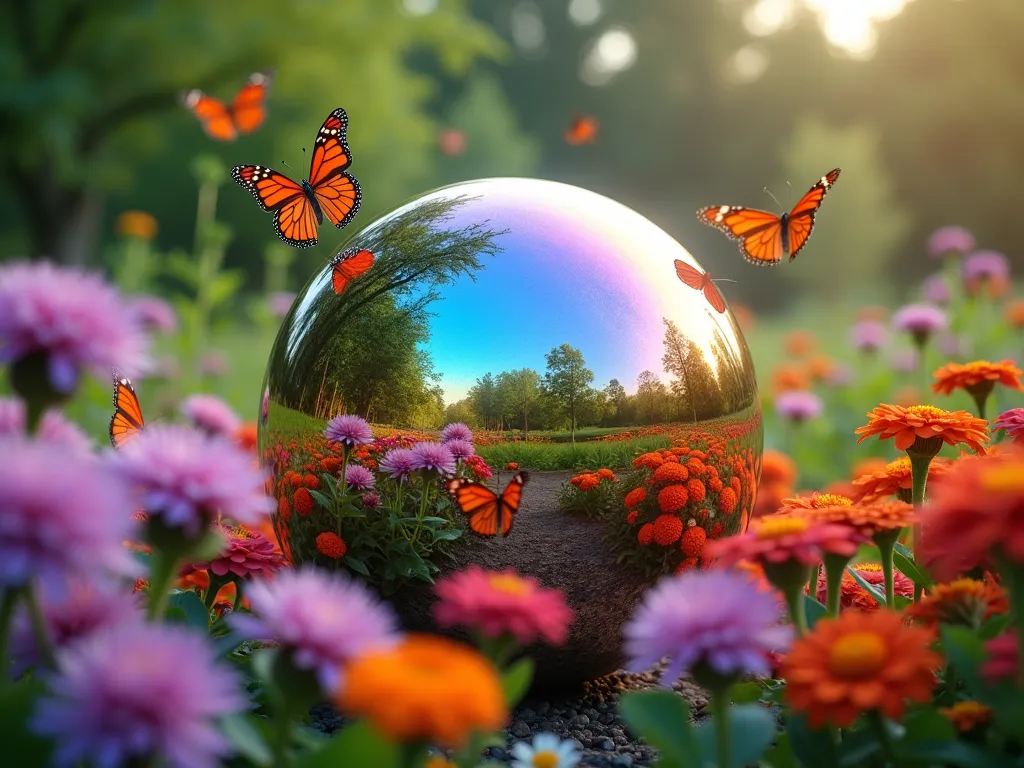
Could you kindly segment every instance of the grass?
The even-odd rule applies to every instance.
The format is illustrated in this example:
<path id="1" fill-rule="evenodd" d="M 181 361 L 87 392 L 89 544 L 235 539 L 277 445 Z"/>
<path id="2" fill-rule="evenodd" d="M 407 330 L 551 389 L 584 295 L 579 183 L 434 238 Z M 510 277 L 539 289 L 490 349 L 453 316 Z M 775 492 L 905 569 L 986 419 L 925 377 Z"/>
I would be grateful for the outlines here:
<path id="1" fill-rule="evenodd" d="M 524 469 L 551 470 L 574 470 L 607 468 L 620 469 L 629 466 L 637 454 L 669 447 L 671 440 L 667 434 L 618 442 L 578 442 L 574 445 L 570 443 L 501 443 L 478 447 L 477 451 L 492 467 L 500 469 L 510 462 L 514 462 Z"/>

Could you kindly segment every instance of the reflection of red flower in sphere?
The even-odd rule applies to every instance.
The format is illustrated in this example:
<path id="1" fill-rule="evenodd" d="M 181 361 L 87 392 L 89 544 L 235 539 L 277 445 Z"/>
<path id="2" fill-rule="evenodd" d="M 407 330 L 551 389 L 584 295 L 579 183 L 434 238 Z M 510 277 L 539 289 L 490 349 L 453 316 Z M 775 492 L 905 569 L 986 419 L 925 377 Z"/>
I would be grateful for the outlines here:
<path id="1" fill-rule="evenodd" d="M 302 516 L 306 516 L 312 512 L 314 504 L 313 498 L 308 489 L 301 487 L 294 492 L 293 499 L 293 506 L 296 512 Z"/>
<path id="2" fill-rule="evenodd" d="M 700 479 L 691 479 L 687 484 L 688 499 L 694 503 L 699 503 L 703 501 L 705 497 L 706 491 L 704 484 Z"/>
<path id="3" fill-rule="evenodd" d="M 616 479 L 614 473 L 611 469 L 607 468 L 602 468 L 598 470 L 597 474 L 600 478 L 614 481 Z"/>
<path id="4" fill-rule="evenodd" d="M 286 496 L 280 496 L 278 503 L 278 514 L 280 518 L 286 521 L 291 518 L 291 508 Z"/>
<path id="5" fill-rule="evenodd" d="M 653 523 L 647 523 L 642 526 L 638 532 L 637 537 L 639 543 L 645 546 L 651 544 L 654 538 L 655 528 Z"/>
<path id="6" fill-rule="evenodd" d="M 667 462 L 658 467 L 654 472 L 651 479 L 651 483 L 679 483 L 686 482 L 689 477 L 689 472 L 687 468 L 676 462 Z"/>
<path id="7" fill-rule="evenodd" d="M 637 510 L 633 510 L 628 513 L 626 519 L 627 523 L 631 525 L 635 524 L 638 518 L 638 514 Z"/>
<path id="8" fill-rule="evenodd" d="M 683 525 L 681 520 L 676 516 L 672 514 L 662 514 L 654 521 L 654 541 L 663 546 L 667 546 L 672 544 L 679 540 L 683 530 Z"/>
<path id="9" fill-rule="evenodd" d="M 326 557 L 333 559 L 339 559 L 343 557 L 347 551 L 347 547 L 343 539 L 335 533 L 331 532 L 322 532 L 316 538 L 315 542 L 317 550 Z"/>
<path id="10" fill-rule="evenodd" d="M 626 508 L 633 508 L 645 500 L 646 496 L 646 490 L 643 488 L 636 488 L 628 493 L 625 497 L 624 504 Z"/>
<path id="11" fill-rule="evenodd" d="M 680 548 L 684 555 L 688 557 L 699 557 L 702 553 L 707 537 L 706 531 L 701 526 L 691 526 L 686 529 L 681 538 Z"/>
<path id="12" fill-rule="evenodd" d="M 730 487 L 723 489 L 720 493 L 718 506 L 720 511 L 725 514 L 730 514 L 735 510 L 738 500 L 735 491 Z"/>
<path id="13" fill-rule="evenodd" d="M 668 485 L 659 492 L 657 499 L 659 508 L 663 512 L 675 512 L 682 508 L 687 504 L 688 498 L 687 490 L 681 485 Z"/>

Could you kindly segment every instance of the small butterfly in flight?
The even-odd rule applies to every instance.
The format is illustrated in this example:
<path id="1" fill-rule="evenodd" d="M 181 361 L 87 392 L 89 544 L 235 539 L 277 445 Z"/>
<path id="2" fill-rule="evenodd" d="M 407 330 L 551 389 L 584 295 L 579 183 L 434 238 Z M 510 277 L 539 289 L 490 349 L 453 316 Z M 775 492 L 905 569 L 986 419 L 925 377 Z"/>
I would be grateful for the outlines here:
<path id="1" fill-rule="evenodd" d="M 181 98 L 184 104 L 199 120 L 204 130 L 211 138 L 221 141 L 232 141 L 240 134 L 249 134 L 261 126 L 266 116 L 265 101 L 272 79 L 272 72 L 266 71 L 252 74 L 247 83 L 237 94 L 229 106 L 197 89 L 184 93 Z"/>
<path id="2" fill-rule="evenodd" d="M 315 246 L 317 242 L 317 226 L 323 223 L 324 214 L 339 229 L 347 225 L 357 213 L 361 202 L 361 191 L 356 179 L 347 172 L 352 160 L 346 137 L 348 118 L 343 108 L 337 108 L 327 117 L 316 137 L 312 154 L 309 179 L 298 183 L 277 171 L 261 165 L 244 165 L 233 167 L 232 174 L 234 180 L 253 195 L 263 210 L 274 214 L 273 225 L 276 233 L 286 244 L 301 248 Z"/>
<path id="3" fill-rule="evenodd" d="M 112 445 L 116 448 L 120 448 L 136 436 L 143 429 L 145 424 L 139 400 L 131 381 L 114 369 L 113 376 L 114 385 L 113 394 L 113 400 L 114 412 L 110 422 L 109 435 Z"/>
<path id="4" fill-rule="evenodd" d="M 564 139 L 568 144 L 573 145 L 591 144 L 596 142 L 599 126 L 598 121 L 592 116 L 576 114 L 571 123 L 564 133 Z"/>
<path id="5" fill-rule="evenodd" d="M 724 299 L 714 283 L 709 273 L 703 272 L 695 267 L 677 259 L 674 264 L 677 275 L 681 281 L 693 289 L 703 291 L 705 297 L 709 304 L 719 313 L 724 313 L 726 308 Z"/>
<path id="6" fill-rule="evenodd" d="M 732 239 L 739 241 L 740 250 L 746 260 L 759 266 L 774 266 L 781 262 L 785 254 L 789 253 L 789 261 L 793 260 L 809 239 L 814 225 L 815 216 L 825 196 L 840 175 L 840 169 L 836 168 L 818 180 L 789 213 L 785 213 L 780 216 L 760 210 L 738 206 L 714 206 L 701 209 L 697 213 L 698 219 L 703 223 L 719 229 Z"/>
<path id="7" fill-rule="evenodd" d="M 523 488 L 528 478 L 528 473 L 520 472 L 514 476 L 500 495 L 493 492 L 483 484 L 460 477 L 449 480 L 445 483 L 445 488 L 458 508 L 467 516 L 470 529 L 481 536 L 509 535 L 513 524 L 513 515 L 519 511 Z"/>
<path id="8" fill-rule="evenodd" d="M 351 281 L 361 276 L 372 267 L 375 257 L 373 253 L 365 249 L 358 250 L 348 250 L 337 256 L 332 260 L 332 284 L 334 292 L 339 295 L 343 293 Z"/>

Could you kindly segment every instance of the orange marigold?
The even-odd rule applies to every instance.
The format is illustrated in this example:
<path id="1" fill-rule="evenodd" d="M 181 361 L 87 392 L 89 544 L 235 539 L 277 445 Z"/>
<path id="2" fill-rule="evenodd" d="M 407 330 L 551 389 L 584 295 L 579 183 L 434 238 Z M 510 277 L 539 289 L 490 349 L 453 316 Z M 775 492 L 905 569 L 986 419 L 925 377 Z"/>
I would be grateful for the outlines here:
<path id="1" fill-rule="evenodd" d="M 691 474 L 700 476 L 705 473 L 706 467 L 701 459 L 691 455 L 691 458 L 686 462 L 686 466 Z"/>
<path id="2" fill-rule="evenodd" d="M 981 581 L 968 578 L 963 578 L 937 585 L 917 602 L 905 608 L 906 615 L 920 623 L 935 627 L 940 624 L 952 624 L 976 628 L 992 616 L 1009 612 L 1008 595 L 1001 586 L 991 581 Z"/>
<path id="3" fill-rule="evenodd" d="M 808 373 L 804 367 L 792 365 L 779 365 L 773 373 L 773 391 L 776 396 L 783 392 L 793 390 L 808 390 L 810 387 L 810 379 Z"/>
<path id="4" fill-rule="evenodd" d="M 738 501 L 737 493 L 730 487 L 727 488 L 723 488 L 719 495 L 718 508 L 724 514 L 731 514 L 736 508 Z"/>
<path id="5" fill-rule="evenodd" d="M 517 462 L 507 462 L 505 468 L 509 471 L 514 471 L 519 469 L 519 466 Z"/>
<path id="6" fill-rule="evenodd" d="M 673 573 L 677 575 L 696 568 L 698 564 L 698 558 L 694 557 L 689 557 L 682 560 L 679 565 L 675 569 Z"/>
<path id="7" fill-rule="evenodd" d="M 707 539 L 707 533 L 703 527 L 694 525 L 687 527 L 681 538 L 680 548 L 684 555 L 688 557 L 698 557 L 702 554 L 705 543 Z"/>
<path id="8" fill-rule="evenodd" d="M 869 612 L 845 611 L 836 619 L 820 619 L 810 633 L 796 640 L 783 661 L 781 675 L 787 682 L 785 696 L 793 711 L 805 713 L 811 728 L 819 728 L 826 724 L 842 727 L 850 726 L 862 713 L 878 711 L 896 722 L 902 718 L 907 700 L 922 703 L 929 700 L 936 681 L 934 670 L 942 666 L 942 657 L 929 648 L 934 636 L 927 629 L 905 625 L 900 614 L 886 611 Z"/>
<path id="9" fill-rule="evenodd" d="M 668 546 L 679 540 L 683 531 L 683 523 L 678 517 L 672 514 L 663 514 L 658 516 L 654 522 L 654 542 L 663 546 Z"/>
<path id="10" fill-rule="evenodd" d="M 322 532 L 316 537 L 315 544 L 317 550 L 326 557 L 337 560 L 343 557 L 347 551 L 347 547 L 343 539 L 337 534 L 333 532 Z"/>
<path id="11" fill-rule="evenodd" d="M 595 474 L 586 474 L 583 475 L 579 484 L 579 489 L 582 491 L 588 491 L 597 487 L 600 482 L 600 477 Z"/>
<path id="12" fill-rule="evenodd" d="M 616 479 L 614 473 L 611 469 L 607 468 L 602 468 L 598 470 L 597 474 L 600 478 L 614 481 Z"/>
<path id="13" fill-rule="evenodd" d="M 278 501 L 278 516 L 285 521 L 289 520 L 291 516 L 291 508 L 287 497 L 281 496 Z"/>
<path id="14" fill-rule="evenodd" d="M 644 546 L 651 544 L 654 538 L 654 534 L 655 532 L 653 523 L 645 523 L 639 530 L 637 534 L 637 539 L 640 544 Z"/>
<path id="15" fill-rule="evenodd" d="M 950 720 L 960 733 L 968 733 L 976 728 L 989 722 L 992 717 L 992 710 L 982 703 L 975 701 L 958 701 L 951 707 L 940 708 L 939 712 L 945 717 Z"/>
<path id="16" fill-rule="evenodd" d="M 700 504 L 705 499 L 706 491 L 704 483 L 701 480 L 693 478 L 687 484 L 687 490 L 690 501 Z"/>
<path id="17" fill-rule="evenodd" d="M 872 472 L 863 474 L 853 481 L 853 485 L 856 489 L 855 500 L 862 502 L 869 503 L 895 495 L 899 496 L 901 501 L 911 502 L 912 480 L 910 458 L 904 456 Z M 946 458 L 936 456 L 929 464 L 928 483 L 946 474 L 952 462 Z"/>
<path id="18" fill-rule="evenodd" d="M 315 475 L 311 474 L 306 474 L 303 478 L 303 486 L 308 489 L 315 490 L 319 488 L 320 484 L 320 480 Z"/>
<path id="19" fill-rule="evenodd" d="M 687 468 L 677 462 L 666 462 L 657 468 L 654 472 L 651 478 L 651 483 L 682 483 L 687 481 L 689 477 L 689 472 Z"/>
<path id="20" fill-rule="evenodd" d="M 708 481 L 707 486 L 710 491 L 714 493 L 721 491 L 724 486 L 720 478 L 716 477 L 711 477 Z"/>
<path id="21" fill-rule="evenodd" d="M 302 516 L 306 516 L 312 512 L 314 505 L 314 500 L 308 489 L 304 487 L 300 487 L 294 491 L 292 502 L 295 512 Z"/>
<path id="22" fill-rule="evenodd" d="M 638 519 L 638 510 L 632 510 L 626 515 L 626 520 L 629 525 L 632 525 L 636 523 Z"/>
<path id="23" fill-rule="evenodd" d="M 646 498 L 647 492 L 643 487 L 632 489 L 625 497 L 624 502 L 625 508 L 632 508 L 643 502 Z"/>
<path id="24" fill-rule="evenodd" d="M 650 452 L 639 455 L 632 463 L 633 468 L 645 467 L 653 470 L 662 465 L 664 460 L 660 454 L 656 452 Z"/>
<path id="25" fill-rule="evenodd" d="M 854 431 L 859 436 L 858 443 L 876 434 L 881 439 L 895 438 L 896 449 L 924 456 L 933 456 L 937 454 L 943 442 L 951 445 L 966 444 L 977 453 L 984 453 L 985 449 L 982 443 L 988 442 L 987 422 L 964 411 L 947 411 L 933 406 L 917 405 L 906 408 L 902 406 L 882 404 L 867 414 L 870 419 L 868 424 Z"/>
<path id="26" fill-rule="evenodd" d="M 492 665 L 474 649 L 449 639 L 430 635 L 410 634 L 394 648 L 371 650 L 357 656 L 347 667 L 345 681 L 335 702 L 344 713 L 367 719 L 380 733 L 397 742 L 425 741 L 455 747 L 465 744 L 472 732 L 486 733 L 501 729 L 509 718 L 499 674 Z"/>
<path id="27" fill-rule="evenodd" d="M 677 511 L 685 507 L 688 501 L 688 496 L 686 488 L 681 485 L 669 485 L 659 491 L 657 500 L 660 511 L 668 513 Z"/>

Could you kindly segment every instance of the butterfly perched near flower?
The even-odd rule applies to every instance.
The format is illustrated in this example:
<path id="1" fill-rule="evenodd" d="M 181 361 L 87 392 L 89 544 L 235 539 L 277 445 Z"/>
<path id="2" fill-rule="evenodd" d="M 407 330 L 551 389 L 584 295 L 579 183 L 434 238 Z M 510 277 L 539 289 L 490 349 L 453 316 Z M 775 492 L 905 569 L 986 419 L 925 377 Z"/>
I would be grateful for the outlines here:
<path id="1" fill-rule="evenodd" d="M 273 225 L 276 233 L 287 244 L 301 248 L 315 246 L 317 242 L 317 226 L 323 222 L 324 214 L 339 229 L 347 225 L 357 213 L 361 200 L 361 191 L 357 181 L 346 170 L 353 160 L 346 139 L 348 117 L 343 108 L 336 108 L 327 118 L 317 133 L 312 154 L 309 179 L 298 183 L 277 171 L 261 165 L 244 165 L 233 167 L 232 174 L 234 180 L 253 195 L 263 210 L 274 214 Z"/>
<path id="2" fill-rule="evenodd" d="M 528 478 L 528 473 L 520 472 L 514 476 L 500 495 L 493 492 L 483 484 L 460 477 L 449 480 L 445 483 L 445 488 L 458 508 L 468 517 L 468 523 L 471 530 L 482 536 L 508 535 L 512 527 L 514 514 L 518 512 L 521 500 L 523 488 Z"/>
<path id="3" fill-rule="evenodd" d="M 252 74 L 245 86 L 243 86 L 229 105 L 196 89 L 188 91 L 181 96 L 184 104 L 199 120 L 204 130 L 211 138 L 221 141 L 232 141 L 240 134 L 250 134 L 261 126 L 266 116 L 265 101 L 272 79 L 272 72 L 266 71 Z"/>
<path id="4" fill-rule="evenodd" d="M 339 295 L 344 292 L 350 282 L 363 274 L 372 267 L 375 257 L 373 253 L 365 249 L 358 250 L 348 250 L 337 256 L 332 260 L 332 284 L 334 292 Z"/>
<path id="5" fill-rule="evenodd" d="M 693 289 L 703 291 L 705 298 L 718 313 L 725 313 L 725 304 L 724 299 L 714 283 L 709 273 L 703 272 L 695 267 L 677 259 L 674 264 L 677 275 L 681 281 Z"/>
<path id="6" fill-rule="evenodd" d="M 785 213 L 780 216 L 760 210 L 738 206 L 711 206 L 697 211 L 697 217 L 701 222 L 718 229 L 731 238 L 739 241 L 740 250 L 746 260 L 759 266 L 773 266 L 781 262 L 784 255 L 788 253 L 791 262 L 807 242 L 813 229 L 815 216 L 825 196 L 840 175 L 840 169 L 836 168 L 818 180 L 789 213 Z"/>
<path id="7" fill-rule="evenodd" d="M 594 117 L 586 115 L 576 114 L 571 123 L 564 133 L 564 140 L 571 145 L 577 145 L 595 143 L 596 141 L 599 127 L 598 121 Z"/>
<path id="8" fill-rule="evenodd" d="M 145 424 L 139 400 L 131 381 L 114 369 L 113 376 L 114 383 L 113 396 L 114 412 L 111 419 L 109 429 L 109 435 L 112 445 L 116 448 L 120 448 L 132 439 L 143 429 Z"/>

